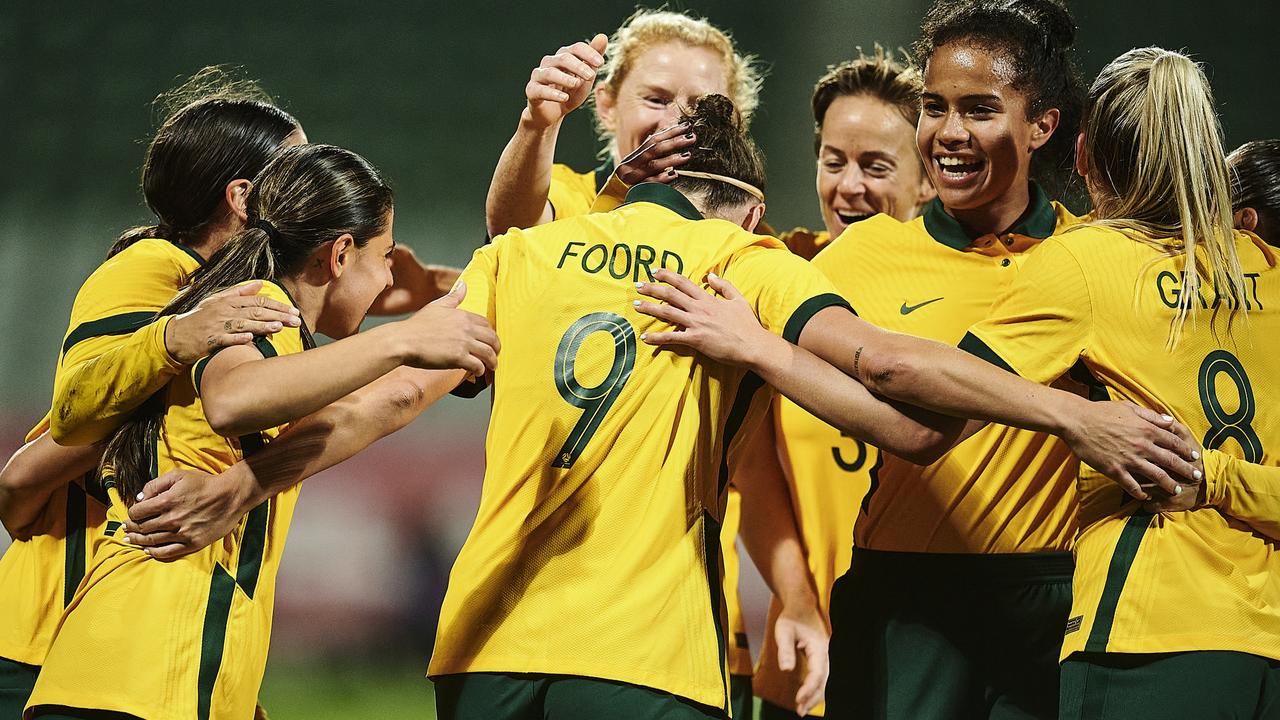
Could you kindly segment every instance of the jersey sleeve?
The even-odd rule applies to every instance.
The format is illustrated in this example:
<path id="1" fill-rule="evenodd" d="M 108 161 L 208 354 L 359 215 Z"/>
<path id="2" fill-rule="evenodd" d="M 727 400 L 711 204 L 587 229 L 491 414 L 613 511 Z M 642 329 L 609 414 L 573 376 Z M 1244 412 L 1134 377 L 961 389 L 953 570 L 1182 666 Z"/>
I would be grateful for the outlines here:
<path id="1" fill-rule="evenodd" d="M 556 164 L 552 166 L 550 185 L 548 192 L 548 201 L 551 205 L 554 219 L 560 219 L 588 214 L 596 195 L 593 183 L 594 174 L 580 175 L 564 164 Z"/>
<path id="2" fill-rule="evenodd" d="M 997 300 L 987 318 L 972 327 L 960 343 L 960 348 L 1030 380 L 1044 384 L 1057 380 L 1073 366 L 1089 345 L 1093 327 L 1091 302 L 1085 275 L 1076 258 L 1060 239 L 1049 239 L 1029 257 L 1005 294 Z"/>
<path id="3" fill-rule="evenodd" d="M 1205 449 L 1202 454 L 1205 468 L 1206 504 L 1247 524 L 1261 534 L 1274 540 L 1280 540 L 1280 467 L 1254 464 L 1214 449 Z"/>
<path id="4" fill-rule="evenodd" d="M 285 326 L 274 334 L 254 337 L 252 343 L 262 355 L 264 359 L 301 352 L 305 349 L 301 328 Z M 263 296 L 290 306 L 294 306 L 293 301 L 283 289 L 273 282 L 264 282 L 256 295 Z M 196 393 L 200 394 L 202 377 L 205 369 L 211 358 L 224 348 L 218 349 L 196 362 L 191 368 L 192 380 Z"/>
<path id="5" fill-rule="evenodd" d="M 521 237 L 520 231 L 514 230 L 497 238 L 490 244 L 475 251 L 471 260 L 461 273 L 460 280 L 466 284 L 466 294 L 458 308 L 484 317 L 494 329 L 498 329 L 496 314 L 496 286 L 498 278 L 499 258 L 503 250 Z M 450 393 L 462 397 L 475 397 L 488 385 L 487 377 L 474 377 L 463 381 Z"/>
<path id="6" fill-rule="evenodd" d="M 722 269 L 721 275 L 736 287 L 748 299 L 763 327 L 795 344 L 807 322 L 822 309 L 833 306 L 851 309 L 832 283 L 819 271 L 804 260 L 781 247 L 756 244 L 734 254 Z"/>
<path id="7" fill-rule="evenodd" d="M 124 417 L 181 371 L 182 365 L 168 353 L 164 339 L 170 317 L 156 319 L 155 314 L 173 297 L 185 273 L 172 258 L 138 251 L 126 259 L 119 256 L 103 264 L 82 286 L 73 305 L 71 324 L 63 344 L 55 375 L 51 431 L 57 443 L 83 446 L 103 439 L 123 421 Z"/>

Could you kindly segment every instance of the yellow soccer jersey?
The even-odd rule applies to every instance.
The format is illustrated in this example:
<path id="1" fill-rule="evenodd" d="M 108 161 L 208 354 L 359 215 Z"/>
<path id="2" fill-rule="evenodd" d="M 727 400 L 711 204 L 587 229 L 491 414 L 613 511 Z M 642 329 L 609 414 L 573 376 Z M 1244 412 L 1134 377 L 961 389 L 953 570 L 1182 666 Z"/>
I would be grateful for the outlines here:
<path id="1" fill-rule="evenodd" d="M 741 609 L 739 591 L 741 561 L 736 542 L 741 519 L 741 497 L 736 488 L 729 486 L 721 533 L 721 545 L 724 567 L 724 594 L 727 614 L 728 640 L 728 666 L 731 675 L 748 676 L 752 675 L 752 662 L 745 622 Z"/>
<path id="2" fill-rule="evenodd" d="M 548 193 L 548 201 L 551 205 L 554 219 L 563 219 L 587 214 L 591 209 L 598 192 L 604 187 L 614 170 L 614 163 L 610 160 L 593 170 L 585 173 L 578 173 L 566 165 L 560 164 L 553 165 L 551 173 L 551 181 Z"/>
<path id="3" fill-rule="evenodd" d="M 1074 490 L 1077 461 L 1063 442 L 1051 436 L 992 424 L 926 468 L 887 455 L 874 475 L 854 530 L 857 547 L 889 551 L 941 553 L 1018 553 L 1068 550 L 1075 531 L 1076 500 Z M 971 238 L 935 199 L 917 219 L 904 223 L 882 214 L 852 225 L 814 261 L 819 267 L 847 284 L 846 296 L 862 318 L 888 329 L 955 345 L 972 324 L 986 317 L 994 300 L 1014 281 L 1043 238 L 1078 221 L 1033 185 L 1032 202 L 1009 233 Z"/>
<path id="4" fill-rule="evenodd" d="M 161 239 L 143 239 L 107 260 L 88 278 L 77 295 L 56 372 L 51 430 L 58 443 L 78 445 L 87 444 L 106 438 L 125 416 L 181 371 L 183 366 L 169 355 L 163 341 L 168 318 L 153 322 L 154 314 L 170 300 L 188 275 L 202 263 L 202 258 L 184 246 Z"/>
<path id="5" fill-rule="evenodd" d="M 239 719 L 253 717 L 267 653 L 277 572 L 298 493 L 296 486 L 251 510 L 232 534 L 201 551 L 172 562 L 154 562 L 141 548 L 124 543 L 122 531 L 111 535 L 91 560 L 86 577 L 63 616 L 27 708 L 50 705 L 125 713 L 150 720 Z M 180 466 L 217 474 L 280 433 L 282 427 L 231 439 L 216 435 L 204 419 L 198 390 L 203 361 L 163 389 L 166 411 L 154 445 L 158 474 Z M 255 342 L 266 358 L 303 351 L 305 337 L 297 328 L 288 328 Z M 113 488 L 107 520 L 120 523 L 127 519 L 127 508 Z M 281 286 L 265 282 L 261 294 L 293 305 Z"/>
<path id="6" fill-rule="evenodd" d="M 737 285 L 766 327 L 794 341 L 815 312 L 844 302 L 828 281 L 772 238 L 751 234 L 728 222 L 704 219 L 682 194 L 664 185 L 644 182 L 628 192 L 628 202 L 613 212 L 587 215 L 505 235 L 479 251 L 463 274 L 469 290 L 463 308 L 488 317 L 502 340 L 504 358 L 495 377 L 494 401 L 487 441 L 487 470 L 476 522 L 451 572 L 429 675 L 492 671 L 582 675 L 655 688 L 713 707 L 728 708 L 726 645 L 719 546 L 726 486 L 743 442 L 768 408 L 759 378 L 681 351 L 661 350 L 642 344 L 640 334 L 670 327 L 634 310 L 635 285 L 661 266 L 700 280 L 713 271 Z"/>
<path id="7" fill-rule="evenodd" d="M 155 313 L 168 303 L 186 277 L 200 265 L 200 258 L 188 249 L 161 239 L 143 239 L 106 261 L 88 278 L 77 294 L 55 377 L 55 388 L 69 401 L 28 434 L 28 442 L 61 420 L 87 426 L 100 438 L 116 425 L 127 408 L 132 409 L 181 369 L 168 354 L 163 341 L 167 318 L 152 323 Z M 84 575 L 86 559 L 103 535 L 107 497 L 95 479 L 60 488 L 46 507 L 38 526 L 40 534 L 12 544 L 0 560 L 0 612 L 7 620 L 0 624 L 0 657 L 41 666 L 63 608 Z M 63 439 L 80 439 L 80 431 L 65 431 Z"/>
<path id="8" fill-rule="evenodd" d="M 1208 447 L 1260 465 L 1276 465 L 1280 446 L 1280 415 L 1266 410 L 1280 404 L 1280 356 L 1275 345 L 1280 333 L 1280 277 L 1272 250 L 1255 237 L 1239 233 L 1236 244 L 1244 270 L 1246 315 L 1239 315 L 1229 332 L 1226 301 L 1215 298 L 1211 285 L 1192 301 L 1201 309 L 1197 319 L 1188 319 L 1181 342 L 1171 350 L 1165 346 L 1183 293 L 1184 256 L 1174 258 L 1111 229 L 1087 227 L 1046 241 L 986 320 L 976 325 L 961 346 L 1039 382 L 1050 382 L 1075 367 L 1083 367 L 1094 384 L 1095 397 L 1123 400 L 1176 416 Z M 1217 508 L 1151 516 L 1117 486 L 1088 467 L 1080 467 L 1080 533 L 1077 541 L 1072 610 L 1061 655 L 1065 658 L 1073 652 L 1156 653 L 1201 650 L 1241 651 L 1280 660 L 1280 551 L 1275 542 Z M 1211 320 L 1214 303 L 1220 304 L 1217 322 Z"/>

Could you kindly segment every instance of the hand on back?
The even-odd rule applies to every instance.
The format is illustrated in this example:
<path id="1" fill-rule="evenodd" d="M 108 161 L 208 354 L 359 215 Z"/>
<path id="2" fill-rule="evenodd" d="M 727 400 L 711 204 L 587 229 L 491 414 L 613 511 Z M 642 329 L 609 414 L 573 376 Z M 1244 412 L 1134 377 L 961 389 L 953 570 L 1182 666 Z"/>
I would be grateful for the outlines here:
<path id="1" fill-rule="evenodd" d="M 466 284 L 460 281 L 450 292 L 399 323 L 402 340 L 406 343 L 405 364 L 414 367 L 429 369 L 463 369 L 473 376 L 481 376 L 496 368 L 496 360 L 500 345 L 497 335 L 486 319 L 476 314 L 458 309 L 466 293 Z"/>
<path id="2" fill-rule="evenodd" d="M 250 343 L 255 336 L 270 335 L 286 327 L 298 327 L 301 321 L 297 309 L 271 298 L 259 294 L 263 281 L 255 281 L 237 287 L 233 287 L 205 298 L 195 309 L 172 318 L 165 330 L 165 345 L 171 356 L 183 365 L 191 365 L 217 348 Z"/>

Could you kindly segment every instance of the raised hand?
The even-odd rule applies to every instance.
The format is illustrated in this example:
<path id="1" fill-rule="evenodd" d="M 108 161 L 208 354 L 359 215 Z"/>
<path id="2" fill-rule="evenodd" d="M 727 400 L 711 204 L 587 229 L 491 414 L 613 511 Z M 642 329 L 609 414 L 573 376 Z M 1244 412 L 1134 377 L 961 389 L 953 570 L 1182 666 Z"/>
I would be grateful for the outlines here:
<path id="1" fill-rule="evenodd" d="M 273 334 L 286 326 L 298 327 L 301 322 L 298 310 L 282 302 L 257 294 L 262 286 L 262 281 L 255 281 L 244 285 L 228 289 L 205 298 L 195 309 L 177 316 L 170 320 L 165 330 L 165 345 L 171 356 L 180 363 L 190 365 L 217 348 L 249 343 L 256 336 Z"/>
<path id="2" fill-rule="evenodd" d="M 497 335 L 484 317 L 457 308 L 467 293 L 465 283 L 460 282 L 447 294 L 398 324 L 402 341 L 406 344 L 405 365 L 429 369 L 462 369 L 474 376 L 480 376 L 495 368 L 500 345 Z"/>
<path id="3" fill-rule="evenodd" d="M 526 111 L 529 120 L 537 127 L 549 127 L 558 123 L 568 114 L 583 104 L 591 92 L 598 69 L 604 65 L 604 54 L 609 39 L 603 34 L 598 34 L 589 42 L 578 42 L 559 49 L 555 54 L 546 56 L 532 72 L 525 89 L 528 104 Z"/>

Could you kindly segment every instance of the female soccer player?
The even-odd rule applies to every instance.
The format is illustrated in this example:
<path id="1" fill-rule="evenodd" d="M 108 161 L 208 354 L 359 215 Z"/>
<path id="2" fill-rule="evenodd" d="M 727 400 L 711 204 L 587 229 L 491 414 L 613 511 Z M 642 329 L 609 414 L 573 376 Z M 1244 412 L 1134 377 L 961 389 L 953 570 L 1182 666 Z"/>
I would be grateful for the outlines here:
<path id="1" fill-rule="evenodd" d="M 740 53 L 726 33 L 704 20 L 678 12 L 642 9 L 627 19 L 610 40 L 599 34 L 589 43 L 578 42 L 544 58 L 526 87 L 528 105 L 522 112 L 517 131 L 504 150 L 496 168 L 485 206 L 489 235 L 497 235 L 511 227 L 526 228 L 555 219 L 585 214 L 617 163 L 642 146 L 643 141 L 657 130 L 674 127 L 682 109 L 706 92 L 728 95 L 748 122 L 757 105 L 761 78 L 753 58 Z M 555 145 L 563 119 L 593 95 L 600 138 L 605 142 L 605 163 L 592 172 L 580 173 L 554 162 Z M 671 148 L 693 144 L 694 137 L 678 136 L 654 154 L 667 159 L 645 170 L 658 175 L 683 158 L 671 157 Z"/>
<path id="2" fill-rule="evenodd" d="M 112 475 L 108 518 L 122 523 L 127 503 L 156 472 L 179 464 L 219 472 L 278 435 L 281 426 L 315 411 L 402 365 L 444 368 L 467 364 L 440 357 L 425 314 L 354 336 L 373 299 L 391 285 L 392 219 L 391 192 L 374 169 L 353 153 L 330 146 L 302 146 L 280 152 L 260 174 L 246 199 L 247 225 L 192 276 L 192 284 L 161 310 L 161 316 L 186 313 L 220 288 L 253 282 L 265 294 L 297 308 L 303 323 L 255 343 L 223 349 L 172 380 L 113 434 L 102 462 Z M 110 533 L 93 559 L 68 611 L 64 614 L 28 706 L 31 717 L 87 717 L 103 711 L 148 718 L 181 717 L 242 718 L 252 714 L 265 662 L 275 576 L 297 493 L 293 490 L 255 508 L 225 541 L 169 564 L 153 562 L 143 550 Z M 97 672 L 85 657 L 110 657 L 121 673 Z M 312 352 L 311 328 L 340 340 Z M 236 649 L 224 663 L 224 647 Z"/>
<path id="3" fill-rule="evenodd" d="M 817 158 L 817 187 L 825 228 L 821 233 L 793 231 L 780 237 L 794 252 L 809 257 L 854 224 L 882 212 L 906 223 L 934 193 L 916 148 L 915 133 L 921 87 L 919 71 L 895 62 L 878 45 L 873 53 L 834 67 L 816 83 L 812 100 Z M 758 460 L 744 463 L 740 472 L 777 475 L 783 471 L 803 540 L 803 549 L 823 613 L 828 612 L 831 584 L 849 568 L 851 537 L 858 507 L 869 485 L 871 470 L 880 464 L 878 450 L 831 427 L 783 397 L 775 402 L 773 423 L 766 423 L 752 443 L 765 443 Z M 776 598 L 771 607 L 762 652 L 753 680 L 754 691 L 762 698 L 762 718 L 795 717 L 797 713 L 822 716 L 823 705 L 809 709 L 796 703 L 803 676 L 780 671 L 777 660 L 778 646 L 773 640 L 773 623 L 781 607 Z M 848 299 L 857 289 L 844 279 L 850 270 L 847 263 L 829 263 L 821 253 L 813 262 Z M 748 515 L 742 531 L 745 540 L 758 518 Z"/>
<path id="4" fill-rule="evenodd" d="M 921 467 L 888 454 L 869 468 L 872 481 L 855 526 L 852 562 L 832 596 L 832 674 L 828 698 L 834 716 L 999 717 L 1004 711 L 1051 717 L 1057 708 L 1058 650 L 1070 603 L 1075 461 L 1064 443 L 1045 434 L 993 425 L 934 463 Z M 981 318 L 1043 239 L 1077 220 L 1033 183 L 1033 161 L 1073 137 L 1082 92 L 1069 54 L 1074 25 L 1065 10 L 1050 0 L 1023 0 L 1013 3 L 942 0 L 926 14 L 917 51 L 924 65 L 924 87 L 915 145 L 938 195 L 911 223 L 885 213 L 852 225 L 815 260 L 863 318 L 884 328 L 954 344 Z M 830 444 L 841 456 L 824 455 L 827 466 L 840 459 L 857 464 L 856 446 L 847 440 Z"/>
<path id="5" fill-rule="evenodd" d="M 519 127 L 498 162 L 485 206 L 489 235 L 588 213 L 596 196 L 614 172 L 615 165 L 626 158 L 633 171 L 623 178 L 629 186 L 653 176 L 670 181 L 669 169 L 686 161 L 695 136 L 691 129 L 676 127 L 679 115 L 698 97 L 709 92 L 729 96 L 748 123 L 757 105 L 761 77 L 752 57 L 741 54 L 727 33 L 703 19 L 678 12 L 642 9 L 623 22 L 609 42 L 600 34 L 589 43 L 578 42 L 544 58 L 526 86 L 527 107 L 522 111 Z M 731 489 L 728 512 L 724 518 L 725 588 L 728 594 L 730 655 L 736 715 L 745 717 L 751 706 L 751 656 L 737 594 L 739 558 L 735 545 L 740 503 L 736 489 Z M 590 98 L 594 98 L 597 129 L 605 146 L 605 162 L 593 171 L 580 173 L 563 164 L 553 164 L 556 142 L 563 119 Z"/>
<path id="6" fill-rule="evenodd" d="M 1274 251 L 1256 237 L 1232 231 L 1227 172 L 1212 95 L 1202 71 L 1186 56 L 1156 48 L 1129 51 L 1103 69 L 1090 91 L 1076 159 L 1095 206 L 1094 220 L 1045 243 L 985 320 L 974 326 L 961 344 L 998 365 L 1038 382 L 1050 383 L 1079 365 L 1097 399 L 1122 398 L 1178 416 L 1207 449 L 1203 510 L 1154 513 L 1101 478 L 1096 464 L 1082 454 L 1075 594 L 1063 644 L 1062 718 L 1268 717 L 1280 703 L 1280 626 L 1274 621 L 1280 590 L 1275 544 L 1275 471 L 1276 460 L 1268 446 L 1280 437 L 1278 421 L 1256 409 L 1277 401 L 1273 384 L 1259 381 L 1280 371 L 1280 360 L 1264 343 L 1277 332 L 1275 309 L 1280 300 Z M 1001 402 L 1020 404 L 1022 396 L 993 396 L 990 384 L 960 364 L 892 340 L 855 360 L 856 372 L 875 391 L 947 412 Z M 724 359 L 729 348 L 767 337 L 757 329 L 710 340 L 705 320 L 697 342 Z M 1270 472 L 1272 482 L 1232 487 L 1246 466 Z M 710 302 L 724 320 L 733 303 Z M 1209 685 L 1175 680 L 1198 677 Z M 769 367 L 758 358 L 747 367 Z"/>
<path id="7" fill-rule="evenodd" d="M 237 229 L 235 209 L 247 190 L 249 180 L 280 147 L 306 141 L 298 122 L 275 106 L 257 85 L 232 78 L 219 68 L 207 68 L 159 100 L 176 106 L 148 148 L 142 179 L 144 195 L 158 222 L 154 226 L 129 230 L 112 246 L 111 257 L 85 284 L 76 302 L 54 385 L 69 403 L 35 428 L 0 477 L 0 517 L 16 539 L 0 561 L 0 606 L 7 621 L 0 625 L 0 718 L 19 718 L 62 612 L 84 573 L 86 557 L 101 536 L 105 515 L 104 495 L 94 476 L 80 478 L 97 465 L 102 448 L 66 448 L 53 443 L 48 422 L 63 441 L 91 443 L 102 438 L 124 415 L 182 369 L 218 346 L 249 342 L 255 334 L 269 334 L 298 321 L 295 310 L 244 287 L 216 295 L 185 317 L 149 322 L 191 272 Z M 113 365 L 123 369 L 117 375 L 105 369 Z"/>
<path id="8" fill-rule="evenodd" d="M 1233 219 L 1236 227 L 1254 233 L 1273 246 L 1280 246 L 1280 140 L 1262 140 L 1246 143 L 1231 153 L 1227 158 L 1232 188 L 1233 208 Z"/>

